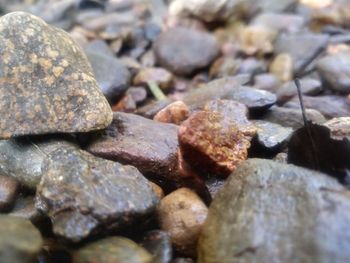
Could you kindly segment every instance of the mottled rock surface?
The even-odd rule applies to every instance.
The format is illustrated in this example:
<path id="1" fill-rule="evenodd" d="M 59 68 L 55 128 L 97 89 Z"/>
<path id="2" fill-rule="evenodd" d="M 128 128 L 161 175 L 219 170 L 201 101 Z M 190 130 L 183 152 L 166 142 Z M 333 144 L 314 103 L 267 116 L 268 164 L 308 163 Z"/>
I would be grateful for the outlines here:
<path id="1" fill-rule="evenodd" d="M 231 121 L 218 112 L 198 111 L 190 116 L 180 127 L 178 136 L 181 150 L 185 160 L 198 171 L 204 173 L 212 173 L 223 176 L 226 176 L 232 172 L 238 164 L 247 158 L 247 150 L 250 146 L 250 141 L 251 137 L 247 136 L 238 128 L 237 124 Z"/>
<path id="2" fill-rule="evenodd" d="M 151 230 L 144 235 L 142 239 L 142 245 L 146 250 L 150 252 L 153 257 L 153 259 L 152 263 L 170 263 L 173 256 L 173 252 L 170 234 L 168 232 L 160 230 Z"/>
<path id="3" fill-rule="evenodd" d="M 324 123 L 324 126 L 328 127 L 330 129 L 331 135 L 332 138 L 340 140 L 343 140 L 343 138 L 348 138 L 350 141 L 350 117 L 342 117 L 338 118 L 334 118 Z"/>
<path id="4" fill-rule="evenodd" d="M 169 232 L 172 242 L 178 252 L 187 255 L 195 256 L 195 250 L 199 234 L 202 226 L 206 218 L 208 209 L 200 198 L 191 190 L 187 188 L 180 188 L 162 199 L 157 212 L 162 229 Z"/>
<path id="5" fill-rule="evenodd" d="M 95 155 L 123 163 L 132 165 L 139 169 L 144 175 L 166 179 L 171 179 L 177 176 L 173 173 L 177 165 L 177 151 L 178 145 L 177 134 L 178 128 L 176 125 L 157 122 L 133 114 L 121 113 L 114 113 L 114 118 L 112 123 L 101 136 L 97 137 L 87 148 L 88 151 Z"/>
<path id="6" fill-rule="evenodd" d="M 126 238 L 122 237 L 115 236 L 96 241 L 87 245 L 80 249 L 74 254 L 73 259 L 73 263 L 153 263 L 152 256 L 144 249 L 131 240 Z"/>
<path id="7" fill-rule="evenodd" d="M 41 249 L 42 243 L 42 239 L 40 233 L 32 224 L 29 220 L 14 217 L 5 215 L 0 215 L 0 262 L 7 263 L 31 263 L 35 258 Z"/>
<path id="8" fill-rule="evenodd" d="M 107 101 L 103 96 L 93 76 L 91 68 L 83 52 L 64 31 L 50 26 L 39 18 L 24 12 L 14 12 L 0 18 L 0 55 L 2 59 L 0 65 L 0 80 L 1 86 L 0 111 L 4 117 L 0 119 L 0 138 L 6 138 L 29 134 L 42 134 L 60 132 L 84 132 L 106 128 L 112 120 L 112 112 Z"/>
<path id="9" fill-rule="evenodd" d="M 172 72 L 172 73 L 180 75 L 187 75 L 191 74 L 196 70 L 206 67 L 215 59 L 219 52 L 219 47 L 214 37 L 208 33 L 200 32 L 190 29 L 180 27 L 176 27 L 168 30 L 159 36 L 154 45 L 154 50 L 158 63 Z"/>
<path id="10" fill-rule="evenodd" d="M 208 218 L 203 228 L 199 242 L 198 253 L 198 263 L 204 263 L 257 262 L 261 263 L 294 262 L 339 262 L 344 263 L 350 261 L 350 235 L 348 228 L 350 221 L 350 196 L 348 191 L 334 179 L 323 174 L 291 165 L 282 164 L 268 160 L 260 159 L 251 159 L 240 165 L 230 177 L 224 187 L 215 198 L 209 210 Z"/>
<path id="11" fill-rule="evenodd" d="M 149 183 L 135 167 L 122 165 L 118 163 L 98 158 L 73 146 L 65 146 L 50 153 L 42 168 L 43 176 L 37 190 L 36 207 L 49 216 L 53 224 L 53 232 L 57 235 L 72 241 L 77 242 L 101 230 L 121 228 L 147 216 L 155 209 L 158 199 Z"/>
<path id="12" fill-rule="evenodd" d="M 190 113 L 190 111 L 188 107 L 184 102 L 180 101 L 177 101 L 170 104 L 156 114 L 153 119 L 160 122 L 177 124 L 178 125 L 189 117 Z"/>
<path id="13" fill-rule="evenodd" d="M 17 196 L 17 192 L 19 187 L 18 182 L 14 179 L 10 177 L 0 176 L 0 212 L 2 212 L 9 209 L 13 204 Z"/>

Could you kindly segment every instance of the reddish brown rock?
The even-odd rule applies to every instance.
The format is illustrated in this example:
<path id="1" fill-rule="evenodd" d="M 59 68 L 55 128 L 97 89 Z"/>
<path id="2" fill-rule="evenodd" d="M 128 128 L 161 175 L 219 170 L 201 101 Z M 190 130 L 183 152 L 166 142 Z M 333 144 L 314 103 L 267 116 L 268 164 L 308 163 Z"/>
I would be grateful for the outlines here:
<path id="1" fill-rule="evenodd" d="M 229 175 L 235 168 L 238 164 L 247 158 L 247 150 L 250 146 L 250 137 L 245 136 L 243 132 L 240 131 L 236 124 L 223 117 L 219 112 L 200 111 L 191 115 L 180 127 L 178 136 L 181 149 L 185 159 L 193 167 L 197 170 L 207 174 L 212 173 L 224 176 Z"/>
<path id="2" fill-rule="evenodd" d="M 168 105 L 168 106 L 161 110 L 155 115 L 153 119 L 156 121 L 167 123 L 179 124 L 183 121 L 187 119 L 190 113 L 190 111 L 188 107 L 184 102 L 180 101 L 176 101 Z"/>
<path id="3" fill-rule="evenodd" d="M 196 244 L 203 224 L 207 216 L 208 209 L 201 199 L 194 192 L 187 188 L 180 188 L 163 198 L 158 208 L 158 216 L 160 223 L 162 229 L 170 233 L 172 242 L 178 252 L 185 255 L 195 256 L 196 250 Z"/>
<path id="4" fill-rule="evenodd" d="M 173 83 L 173 74 L 165 69 L 161 68 L 145 68 L 140 70 L 138 74 L 134 77 L 133 81 L 133 85 L 138 86 L 143 86 L 147 85 L 148 82 L 151 81 L 155 82 L 162 90 L 167 90 L 171 88 Z"/>

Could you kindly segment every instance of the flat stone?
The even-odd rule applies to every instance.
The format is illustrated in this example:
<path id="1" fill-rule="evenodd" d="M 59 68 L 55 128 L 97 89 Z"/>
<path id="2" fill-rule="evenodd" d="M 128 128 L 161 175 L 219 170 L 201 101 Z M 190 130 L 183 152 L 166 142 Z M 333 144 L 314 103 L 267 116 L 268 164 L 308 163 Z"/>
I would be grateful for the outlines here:
<path id="1" fill-rule="evenodd" d="M 279 88 L 281 84 L 277 77 L 273 74 L 269 73 L 265 73 L 261 74 L 254 76 L 254 84 L 253 88 L 265 90 L 270 92 L 275 93 L 278 88 Z"/>
<path id="2" fill-rule="evenodd" d="M 223 176 L 227 176 L 235 169 L 238 164 L 247 158 L 247 151 L 250 146 L 250 141 L 251 137 L 246 135 L 241 131 L 236 123 L 231 121 L 218 112 L 203 111 L 199 111 L 192 114 L 186 121 L 181 124 L 178 137 L 181 151 L 185 160 L 197 171 L 205 174 L 209 173 Z"/>
<path id="3" fill-rule="evenodd" d="M 152 263 L 152 256 L 144 249 L 131 240 L 124 237 L 115 236 L 96 241 L 92 243 L 86 245 L 73 254 L 73 263 L 135 263 Z"/>
<path id="4" fill-rule="evenodd" d="M 302 114 L 300 109 L 297 109 L 281 107 L 273 106 L 275 107 L 270 108 L 263 117 L 263 119 L 270 122 L 279 124 L 279 125 L 287 127 L 291 127 L 295 129 L 301 128 L 304 124 Z M 307 119 L 315 123 L 323 124 L 326 120 L 325 118 L 319 111 L 311 109 L 306 109 L 306 113 Z"/>
<path id="5" fill-rule="evenodd" d="M 301 90 L 302 94 L 314 96 L 319 94 L 322 90 L 322 83 L 318 80 L 310 78 L 304 78 L 300 80 L 301 86 Z M 297 95 L 297 89 L 295 85 L 294 81 L 289 81 L 281 86 L 277 91 L 276 93 L 277 97 L 277 100 L 282 103 L 287 101 L 291 99 L 295 96 Z"/>
<path id="6" fill-rule="evenodd" d="M 277 13 L 286 11 L 296 5 L 298 1 L 296 0 L 260 0 L 256 3 L 260 9 L 263 13 L 265 12 L 267 13 L 271 12 L 275 12 Z"/>
<path id="7" fill-rule="evenodd" d="M 255 120 L 257 121 L 253 121 L 253 123 L 257 128 L 257 137 L 256 135 L 257 143 L 262 147 L 270 151 L 277 151 L 284 147 L 285 146 L 293 131 L 293 129 L 288 127 L 284 127 L 278 124 L 260 120 Z"/>
<path id="8" fill-rule="evenodd" d="M 42 238 L 39 231 L 35 228 L 29 220 L 14 217 L 5 215 L 0 215 L 0 262 L 23 263 L 30 263 L 34 261 L 37 255 L 40 251 L 43 243 Z"/>
<path id="9" fill-rule="evenodd" d="M 305 24 L 305 20 L 304 19 L 301 15 L 284 13 L 279 13 L 265 12 L 256 16 L 250 24 L 264 26 L 272 29 L 279 32 L 295 32 L 300 31 Z M 278 23 L 275 22 L 278 21 Z"/>
<path id="10" fill-rule="evenodd" d="M 206 218 L 208 209 L 201 199 L 194 192 L 187 188 L 179 188 L 162 199 L 157 211 L 161 227 L 165 231 L 169 232 L 172 242 L 178 252 L 187 255 L 194 256 L 196 252 L 196 245 L 201 228 Z"/>
<path id="11" fill-rule="evenodd" d="M 92 51 L 86 51 L 86 54 L 93 69 L 94 75 L 98 84 L 108 101 L 112 104 L 128 89 L 130 82 L 130 73 L 128 69 L 122 61 L 112 56 L 108 56 L 100 52 Z"/>
<path id="12" fill-rule="evenodd" d="M 320 75 L 323 81 L 324 85 L 330 88 L 335 91 L 347 94 L 350 93 L 350 52 L 342 52 L 333 55 L 329 55 L 322 58 L 317 61 L 316 68 Z"/>
<path id="13" fill-rule="evenodd" d="M 3 211 L 10 209 L 13 204 L 17 196 L 18 186 L 19 186 L 17 181 L 10 177 L 0 176 L 0 212 L 5 212 Z"/>
<path id="14" fill-rule="evenodd" d="M 153 257 L 153 263 L 170 263 L 172 259 L 173 255 L 173 251 L 172 246 L 170 234 L 168 232 L 160 230 L 152 230 L 150 231 L 149 231 L 143 236 L 142 241 L 142 245 Z"/>
<path id="15" fill-rule="evenodd" d="M 43 173 L 42 168 L 44 161 L 48 159 L 48 154 L 55 150 L 70 144 L 69 142 L 59 141 L 52 139 L 43 140 L 32 138 L 33 139 L 25 138 L 17 138 L 19 139 L 4 140 L 0 141 L 0 173 L 7 176 L 12 177 L 20 183 L 31 190 L 35 190 L 38 183 L 39 183 Z"/>
<path id="16" fill-rule="evenodd" d="M 0 65 L 0 81 L 1 85 L 0 110 L 5 117 L 0 120 L 0 138 L 9 138 L 15 136 L 33 134 L 42 134 L 64 132 L 84 132 L 106 128 L 112 120 L 112 112 L 107 101 L 102 94 L 93 76 L 92 70 L 85 55 L 79 46 L 75 44 L 68 34 L 61 30 L 48 25 L 39 18 L 24 12 L 15 12 L 0 17 L 0 55 L 2 59 Z"/>
<path id="17" fill-rule="evenodd" d="M 314 109 L 318 111 L 328 118 L 343 117 L 350 116 L 350 103 L 345 97 L 336 95 L 325 95 L 323 96 L 318 96 L 314 97 L 310 96 L 303 96 L 303 101 L 306 108 Z M 298 99 L 296 95 L 290 102 L 285 104 L 285 107 L 300 108 L 300 104 Z"/>
<path id="18" fill-rule="evenodd" d="M 157 39 L 154 45 L 155 56 L 159 64 L 166 68 L 173 73 L 179 75 L 188 75 L 199 69 L 206 67 L 212 62 L 219 53 L 219 47 L 214 37 L 208 33 L 200 32 L 190 29 L 180 27 L 176 27 L 168 30 L 160 35 Z"/>
<path id="19" fill-rule="evenodd" d="M 151 67 L 153 68 L 145 68 L 140 70 L 133 80 L 133 85 L 138 86 L 147 86 L 148 81 L 151 81 L 157 84 L 161 89 L 165 91 L 170 89 L 172 87 L 173 81 L 173 74 L 166 70 L 167 69 L 159 68 L 155 68 Z"/>
<path id="20" fill-rule="evenodd" d="M 210 207 L 207 220 L 203 227 L 199 241 L 198 252 L 198 263 L 231 262 L 253 262 L 268 263 L 315 262 L 348 262 L 350 258 L 350 234 L 347 230 L 350 222 L 350 196 L 347 190 L 334 179 L 324 174 L 295 166 L 283 164 L 264 159 L 251 159 L 240 165 L 230 177 L 224 187 L 215 198 Z"/>
<path id="21" fill-rule="evenodd" d="M 292 58 L 293 62 L 294 74 L 298 74 L 299 72 L 308 62 L 310 60 L 318 54 L 324 49 L 325 49 L 328 43 L 329 37 L 328 35 L 317 34 L 311 33 L 291 33 L 287 34 L 281 34 L 276 40 L 274 49 L 276 54 L 283 53 L 288 53 Z"/>
<path id="22" fill-rule="evenodd" d="M 42 168 L 43 174 L 41 181 L 37 188 L 36 199 L 36 208 L 49 216 L 53 225 L 53 232 L 58 236 L 74 242 L 78 242 L 93 234 L 114 229 L 119 229 L 143 219 L 153 211 L 158 203 L 158 199 L 149 183 L 135 167 L 122 165 L 118 163 L 98 158 L 73 146 L 64 146 L 50 153 Z"/>

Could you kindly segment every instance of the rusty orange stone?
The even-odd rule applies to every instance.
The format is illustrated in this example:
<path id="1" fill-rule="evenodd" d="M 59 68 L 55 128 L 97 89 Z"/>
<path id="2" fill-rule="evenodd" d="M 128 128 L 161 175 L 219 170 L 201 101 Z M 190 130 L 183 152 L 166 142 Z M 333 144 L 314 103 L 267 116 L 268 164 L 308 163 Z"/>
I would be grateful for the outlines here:
<path id="1" fill-rule="evenodd" d="M 153 119 L 156 121 L 167 123 L 179 124 L 183 121 L 188 118 L 189 114 L 189 109 L 187 105 L 183 102 L 181 101 L 177 101 L 170 104 L 166 107 L 158 112 L 154 117 Z"/>

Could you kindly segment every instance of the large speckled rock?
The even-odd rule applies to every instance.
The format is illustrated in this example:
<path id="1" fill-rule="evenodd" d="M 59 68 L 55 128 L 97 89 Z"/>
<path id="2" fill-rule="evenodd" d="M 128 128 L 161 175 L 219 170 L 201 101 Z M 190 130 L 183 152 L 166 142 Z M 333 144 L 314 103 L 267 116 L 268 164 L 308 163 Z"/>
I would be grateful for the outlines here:
<path id="1" fill-rule="evenodd" d="M 73 263 L 152 263 L 152 256 L 143 248 L 139 246 L 131 240 L 126 238 L 122 237 L 115 236 L 96 241 L 92 243 L 85 246 L 77 251 L 74 255 L 73 259 Z"/>
<path id="2" fill-rule="evenodd" d="M 270 160 L 258 159 L 251 159 L 239 166 L 229 178 L 223 189 L 218 193 L 210 207 L 208 217 L 199 240 L 198 263 L 249 263 L 267 263 L 318 262 L 330 262 L 345 263 L 350 261 L 350 234 L 349 230 L 350 218 L 350 193 L 334 179 L 324 174 L 291 165 L 281 164 Z"/>
<path id="3" fill-rule="evenodd" d="M 149 215 L 155 208 L 158 202 L 158 198 L 149 183 L 135 167 L 122 165 L 118 163 L 98 158 L 73 146 L 65 146 L 50 153 L 42 168 L 43 175 L 40 183 L 37 188 L 36 207 L 51 218 L 53 225 L 53 232 L 57 235 L 72 241 L 77 242 L 100 230 L 117 229 L 123 227 Z"/>
<path id="4" fill-rule="evenodd" d="M 31 263 L 39 252 L 41 248 L 42 244 L 42 238 L 39 231 L 35 228 L 29 220 L 14 217 L 5 215 L 0 215 L 0 262 L 5 263 Z"/>
<path id="5" fill-rule="evenodd" d="M 84 53 L 66 32 L 48 25 L 39 18 L 24 12 L 14 12 L 0 18 L 0 112 L 2 116 L 0 123 L 0 138 L 7 138 L 15 136 L 31 134 L 41 134 L 61 132 L 84 132 L 106 128 L 112 120 L 112 112 L 107 101 L 101 92 L 93 76 L 91 68 Z"/>

